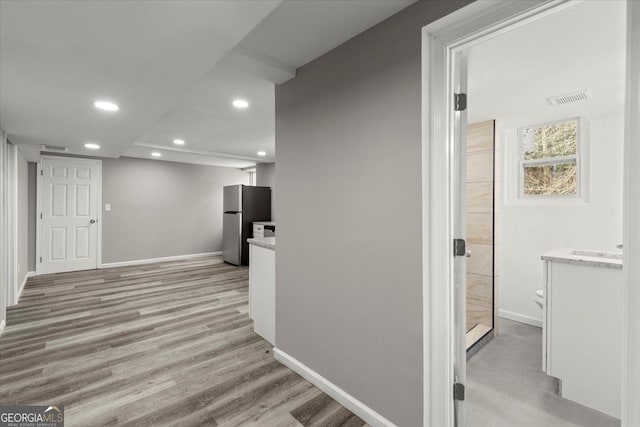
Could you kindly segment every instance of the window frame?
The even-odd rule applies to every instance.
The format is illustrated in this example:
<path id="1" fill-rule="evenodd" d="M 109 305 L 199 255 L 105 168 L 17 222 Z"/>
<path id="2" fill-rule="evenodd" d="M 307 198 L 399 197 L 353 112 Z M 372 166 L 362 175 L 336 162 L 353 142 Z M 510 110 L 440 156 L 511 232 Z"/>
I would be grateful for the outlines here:
<path id="1" fill-rule="evenodd" d="M 518 127 L 516 132 L 518 163 L 518 184 L 517 199 L 522 200 L 584 200 L 584 155 L 586 143 L 584 122 L 583 117 L 577 117 L 571 117 L 530 125 Z M 538 159 L 524 160 L 523 133 L 525 129 L 537 128 L 567 122 L 576 122 L 576 154 L 568 156 L 548 157 Z M 575 194 L 551 194 L 547 195 L 525 194 L 524 185 L 525 167 L 530 166 L 544 166 L 571 163 L 575 160 L 576 170 L 576 190 Z"/>

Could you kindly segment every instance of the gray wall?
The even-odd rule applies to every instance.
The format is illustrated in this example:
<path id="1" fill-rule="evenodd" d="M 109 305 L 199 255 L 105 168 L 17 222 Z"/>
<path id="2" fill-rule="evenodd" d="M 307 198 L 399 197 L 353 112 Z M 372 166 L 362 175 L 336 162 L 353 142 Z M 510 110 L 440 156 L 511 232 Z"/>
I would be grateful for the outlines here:
<path id="1" fill-rule="evenodd" d="M 28 210 L 29 204 L 29 168 L 28 163 L 22 154 L 18 152 L 18 173 L 17 206 L 18 211 L 17 222 L 17 253 L 18 269 L 17 273 L 18 285 L 18 291 L 25 278 L 29 269 L 29 224 L 31 221 Z"/>
<path id="2" fill-rule="evenodd" d="M 276 197 L 275 188 L 275 163 L 267 163 L 263 164 L 258 164 L 256 167 L 256 186 L 264 186 L 271 187 L 272 206 L 271 219 L 272 221 L 276 221 L 276 210 L 275 201 Z"/>
<path id="3" fill-rule="evenodd" d="M 28 248 L 28 270 L 35 273 L 36 265 L 36 230 L 37 190 L 37 163 L 29 162 L 28 167 Z"/>
<path id="4" fill-rule="evenodd" d="M 222 216 L 223 186 L 235 184 L 248 184 L 249 174 L 236 169 L 129 158 L 102 159 L 103 186 L 102 191 L 103 212 L 102 237 L 102 259 L 104 263 L 220 251 L 222 247 Z M 112 211 L 104 212 L 104 203 L 110 203 Z"/>
<path id="5" fill-rule="evenodd" d="M 278 224 L 276 315 L 277 346 L 399 426 L 421 426 L 423 417 L 421 204 L 421 27 L 470 2 L 464 1 L 423 1 L 418 2 L 298 70 L 296 78 L 276 87 L 276 147 L 278 166 L 276 173 Z"/>

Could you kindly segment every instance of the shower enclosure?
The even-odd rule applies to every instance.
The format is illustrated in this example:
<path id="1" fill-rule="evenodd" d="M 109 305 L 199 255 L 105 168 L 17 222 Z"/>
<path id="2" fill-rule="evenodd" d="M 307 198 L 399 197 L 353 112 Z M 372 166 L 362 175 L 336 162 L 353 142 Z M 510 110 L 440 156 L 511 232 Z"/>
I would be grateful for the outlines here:
<path id="1" fill-rule="evenodd" d="M 467 244 L 468 253 L 467 264 L 467 351 L 479 348 L 481 343 L 487 343 L 495 334 L 497 317 L 496 302 L 498 287 L 498 272 L 496 258 L 497 237 L 495 232 L 498 215 L 499 200 L 496 196 L 498 192 L 498 162 L 499 152 L 496 148 L 495 121 L 491 120 L 467 125 Z"/>

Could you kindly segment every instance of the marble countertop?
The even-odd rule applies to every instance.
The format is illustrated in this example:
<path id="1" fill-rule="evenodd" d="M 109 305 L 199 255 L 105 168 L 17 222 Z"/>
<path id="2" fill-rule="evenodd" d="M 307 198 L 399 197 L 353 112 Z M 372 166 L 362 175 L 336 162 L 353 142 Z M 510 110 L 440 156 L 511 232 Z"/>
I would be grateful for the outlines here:
<path id="1" fill-rule="evenodd" d="M 622 252 L 611 252 L 599 250 L 585 250 L 565 248 L 556 248 L 542 255 L 541 259 L 545 261 L 552 261 L 572 264 L 596 266 L 601 267 L 621 269 L 623 264 Z"/>
<path id="2" fill-rule="evenodd" d="M 276 246 L 276 239 L 275 235 L 270 237 L 256 237 L 247 239 L 247 243 L 251 244 L 269 249 L 271 249 L 275 250 Z"/>
<path id="3" fill-rule="evenodd" d="M 254 224 L 268 226 L 274 226 L 276 225 L 275 222 L 269 221 L 257 221 L 252 223 Z"/>

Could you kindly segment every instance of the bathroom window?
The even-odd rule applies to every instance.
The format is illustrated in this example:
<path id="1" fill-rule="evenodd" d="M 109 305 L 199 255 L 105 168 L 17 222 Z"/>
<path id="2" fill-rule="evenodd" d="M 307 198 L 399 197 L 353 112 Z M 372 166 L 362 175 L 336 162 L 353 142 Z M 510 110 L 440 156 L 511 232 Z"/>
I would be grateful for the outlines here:
<path id="1" fill-rule="evenodd" d="M 581 129 L 579 117 L 534 126 L 522 127 L 518 129 L 518 137 L 520 145 L 520 197 L 524 198 L 557 197 L 574 198 L 580 196 L 580 177 L 581 173 L 580 150 Z"/>

